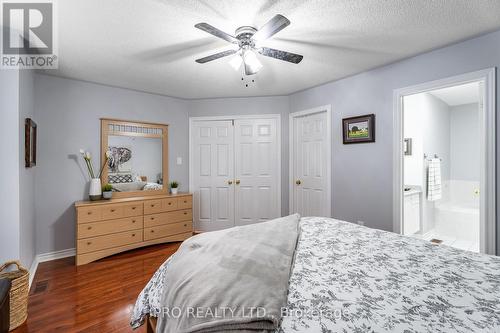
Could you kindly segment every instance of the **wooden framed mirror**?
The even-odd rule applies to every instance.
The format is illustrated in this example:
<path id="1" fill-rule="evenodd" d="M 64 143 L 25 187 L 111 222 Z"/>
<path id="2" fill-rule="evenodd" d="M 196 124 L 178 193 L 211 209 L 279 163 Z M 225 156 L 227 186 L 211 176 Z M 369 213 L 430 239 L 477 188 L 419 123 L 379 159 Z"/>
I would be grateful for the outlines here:
<path id="1" fill-rule="evenodd" d="M 101 118 L 101 165 L 105 161 L 108 150 L 109 160 L 101 175 L 102 185 L 109 184 L 113 187 L 113 198 L 140 197 L 144 196 L 168 194 L 168 125 L 153 123 Z"/>

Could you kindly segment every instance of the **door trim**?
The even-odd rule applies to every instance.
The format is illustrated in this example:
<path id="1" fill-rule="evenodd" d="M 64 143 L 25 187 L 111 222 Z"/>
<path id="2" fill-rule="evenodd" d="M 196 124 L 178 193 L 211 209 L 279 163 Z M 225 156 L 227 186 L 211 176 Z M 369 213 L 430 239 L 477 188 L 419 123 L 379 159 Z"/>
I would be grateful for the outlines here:
<path id="1" fill-rule="evenodd" d="M 189 192 L 193 194 L 194 190 L 193 181 L 194 177 L 193 172 L 194 172 L 193 157 L 192 134 L 193 124 L 198 121 L 216 121 L 250 119 L 275 119 L 277 124 L 277 138 L 278 160 L 279 167 L 278 170 L 278 190 L 279 194 L 278 199 L 278 205 L 280 216 L 282 212 L 282 178 L 281 180 L 282 170 L 281 145 L 282 145 L 281 128 L 281 114 L 263 114 L 261 115 L 239 115 L 217 116 L 209 116 L 189 117 L 189 155 L 189 159 L 188 163 L 189 167 L 189 176 L 188 180 L 189 184 Z"/>
<path id="2" fill-rule="evenodd" d="M 327 124 L 327 131 L 326 129 L 327 137 L 327 176 L 327 209 L 330 213 L 329 217 L 333 217 L 332 208 L 332 204 L 331 200 L 332 196 L 332 171 L 331 167 L 332 163 L 332 122 L 331 105 L 329 104 L 309 109 L 290 113 L 289 118 L 289 213 L 292 214 L 294 210 L 294 197 L 293 193 L 294 189 L 294 165 L 293 161 L 294 157 L 294 148 L 295 130 L 293 125 L 294 119 L 305 116 L 319 113 L 326 112 Z"/>
<path id="3" fill-rule="evenodd" d="M 480 125 L 481 139 L 481 173 L 480 186 L 482 195 L 480 197 L 480 242 L 481 252 L 494 255 L 496 250 L 496 152 L 496 82 L 496 68 L 487 69 L 455 76 L 394 90 L 393 95 L 393 181 L 393 231 L 401 234 L 403 219 L 403 197 L 402 193 L 403 181 L 403 155 L 402 151 L 403 133 L 403 97 L 414 94 L 471 82 L 482 81 L 484 85 L 484 96 L 483 117 Z"/>

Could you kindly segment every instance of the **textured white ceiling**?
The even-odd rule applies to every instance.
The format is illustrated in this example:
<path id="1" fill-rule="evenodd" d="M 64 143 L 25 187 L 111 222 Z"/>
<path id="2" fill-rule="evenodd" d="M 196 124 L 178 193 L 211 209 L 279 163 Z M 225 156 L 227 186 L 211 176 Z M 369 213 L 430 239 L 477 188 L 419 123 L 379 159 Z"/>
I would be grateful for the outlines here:
<path id="1" fill-rule="evenodd" d="M 140 0 L 58 0 L 59 34 L 59 70 L 45 73 L 184 98 L 283 95 L 354 74 L 413 55 L 500 28 L 500 0 L 294 0 Z M 194 63 L 196 58 L 227 49 L 228 44 L 193 27 L 196 23 L 205 22 L 232 34 L 237 27 L 244 25 L 261 26 L 278 12 L 291 20 L 291 25 L 262 45 L 286 50 L 304 55 L 304 61 L 296 65 L 260 56 L 264 68 L 257 74 L 255 83 L 245 88 L 240 75 L 229 66 L 227 57 L 205 64 Z"/>
<path id="2" fill-rule="evenodd" d="M 440 99 L 450 106 L 454 106 L 475 103 L 479 102 L 479 82 L 475 82 L 471 83 L 450 87 L 432 91 L 429 93 Z"/>

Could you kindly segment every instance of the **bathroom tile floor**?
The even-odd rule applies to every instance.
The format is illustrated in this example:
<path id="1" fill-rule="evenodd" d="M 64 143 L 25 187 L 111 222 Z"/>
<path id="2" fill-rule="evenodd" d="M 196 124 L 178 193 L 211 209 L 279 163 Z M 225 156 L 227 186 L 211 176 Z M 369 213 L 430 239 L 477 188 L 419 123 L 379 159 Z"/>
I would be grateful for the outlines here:
<path id="1" fill-rule="evenodd" d="M 479 242 L 475 242 L 456 238 L 448 235 L 439 234 L 433 230 L 431 230 L 423 235 L 417 234 L 412 235 L 412 237 L 423 239 L 429 241 L 433 239 L 443 240 L 442 241 L 441 245 L 444 245 L 454 247 L 460 249 L 475 252 L 480 252 Z"/>

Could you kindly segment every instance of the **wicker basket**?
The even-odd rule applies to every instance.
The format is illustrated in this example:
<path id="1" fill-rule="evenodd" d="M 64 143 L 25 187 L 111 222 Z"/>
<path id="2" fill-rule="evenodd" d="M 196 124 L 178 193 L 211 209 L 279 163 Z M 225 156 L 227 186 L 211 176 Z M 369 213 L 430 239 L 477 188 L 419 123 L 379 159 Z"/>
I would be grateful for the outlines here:
<path id="1" fill-rule="evenodd" d="M 29 271 L 25 268 L 17 261 L 10 261 L 0 266 L 0 278 L 7 278 L 11 280 L 10 299 L 10 330 L 12 330 L 24 323 L 27 317 L 27 311 L 29 287 Z M 11 265 L 17 265 L 17 270 L 7 272 L 3 272 Z"/>

